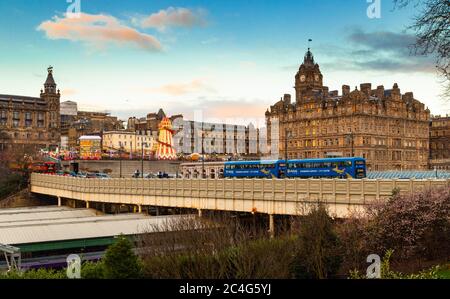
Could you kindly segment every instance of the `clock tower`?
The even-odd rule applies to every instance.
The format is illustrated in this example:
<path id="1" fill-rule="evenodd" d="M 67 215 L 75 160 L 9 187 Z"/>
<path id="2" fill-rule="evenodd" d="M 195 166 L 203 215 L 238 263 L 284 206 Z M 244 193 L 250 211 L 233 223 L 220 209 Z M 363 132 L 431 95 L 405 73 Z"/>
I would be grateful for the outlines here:
<path id="1" fill-rule="evenodd" d="M 318 64 L 314 62 L 314 57 L 309 48 L 305 55 L 304 60 L 299 69 L 295 77 L 295 81 L 296 99 L 297 103 L 301 102 L 304 97 L 310 95 L 313 90 L 321 91 L 323 87 L 323 77 Z"/>

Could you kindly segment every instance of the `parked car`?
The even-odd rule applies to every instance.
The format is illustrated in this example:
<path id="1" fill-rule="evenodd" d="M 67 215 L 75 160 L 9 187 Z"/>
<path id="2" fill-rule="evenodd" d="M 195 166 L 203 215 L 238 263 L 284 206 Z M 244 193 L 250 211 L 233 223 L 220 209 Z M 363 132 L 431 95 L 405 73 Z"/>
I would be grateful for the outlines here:
<path id="1" fill-rule="evenodd" d="M 86 176 L 86 178 L 97 178 L 97 177 L 96 173 L 87 173 Z"/>
<path id="2" fill-rule="evenodd" d="M 95 174 L 97 178 L 102 179 L 108 179 L 112 178 L 107 174 L 103 173 L 97 173 Z"/>

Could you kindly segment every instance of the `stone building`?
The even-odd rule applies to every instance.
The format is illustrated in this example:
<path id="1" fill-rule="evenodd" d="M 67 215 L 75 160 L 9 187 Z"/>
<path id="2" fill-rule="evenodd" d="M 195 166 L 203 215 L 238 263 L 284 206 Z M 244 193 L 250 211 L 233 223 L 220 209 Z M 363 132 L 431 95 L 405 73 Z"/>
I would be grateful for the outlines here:
<path id="1" fill-rule="evenodd" d="M 450 116 L 446 115 L 447 116 L 436 116 L 432 117 L 430 125 L 430 168 L 446 169 L 450 170 Z"/>
<path id="2" fill-rule="evenodd" d="M 60 103 L 61 130 L 61 148 L 64 149 L 69 149 L 69 130 L 74 122 L 77 116 L 78 111 L 77 104 L 76 102 L 70 101 L 65 101 Z"/>
<path id="3" fill-rule="evenodd" d="M 350 86 L 343 84 L 341 95 L 337 90 L 331 91 L 323 83 L 323 76 L 318 65 L 314 60 L 312 53 L 309 48 L 295 77 L 295 101 L 291 101 L 291 96 L 287 94 L 266 112 L 266 120 L 269 139 L 269 143 L 277 142 L 279 157 L 285 158 L 287 149 L 287 157 L 291 159 L 296 158 L 318 158 L 342 156 L 357 156 L 366 158 L 368 170 L 389 170 L 426 169 L 428 165 L 429 147 L 429 125 L 430 113 L 421 102 L 415 99 L 412 92 L 402 94 L 397 84 L 390 89 L 380 86 L 373 90 L 371 83 L 365 83 L 351 91 Z M 274 141 L 271 136 L 278 136 Z"/>
<path id="4" fill-rule="evenodd" d="M 248 159 L 253 158 L 259 158 L 261 154 L 260 145 L 259 130 L 252 123 L 247 126 L 221 123 L 214 123 L 185 120 L 181 117 L 176 119 L 173 123 L 175 132 L 174 139 L 174 143 L 178 153 L 190 154 L 194 153 L 205 154 L 211 158 L 216 157 L 231 156 L 244 158 Z"/>
<path id="5" fill-rule="evenodd" d="M 84 135 L 96 135 L 101 137 L 104 131 L 108 131 L 123 130 L 123 122 L 116 117 L 109 114 L 110 113 L 102 112 L 78 111 L 77 112 L 76 116 L 70 117 L 70 122 L 64 123 L 62 129 L 62 133 L 65 137 L 67 135 L 69 149 L 79 149 L 79 138 Z"/>
<path id="6" fill-rule="evenodd" d="M 127 129 L 131 131 L 137 131 L 141 134 L 149 135 L 147 134 L 153 135 L 158 134 L 159 123 L 166 117 L 166 113 L 162 109 L 158 109 L 160 110 L 156 113 L 149 113 L 144 117 L 140 118 L 132 117 L 129 118 L 127 124 Z M 181 115 L 174 115 L 168 118 L 173 122 L 177 118 L 184 117 Z"/>
<path id="7" fill-rule="evenodd" d="M 60 91 L 55 88 L 57 86 L 53 77 L 53 68 L 49 66 L 47 78 L 44 84 L 44 90 L 41 90 L 40 97 L 33 97 L 14 95 L 8 95 L 0 94 L 0 130 L 2 133 L 0 137 L 0 149 L 7 147 L 13 147 L 30 145 L 37 149 L 46 148 L 53 149 L 59 146 L 60 142 Z"/>
<path id="8" fill-rule="evenodd" d="M 182 114 L 177 114 L 169 117 L 173 125 L 175 147 L 177 148 L 177 152 L 186 154 L 199 153 L 203 152 L 211 156 L 225 155 L 230 156 L 232 155 L 258 158 L 260 153 L 258 149 L 259 139 L 259 129 L 255 128 L 252 124 L 248 126 L 218 123 L 210 123 L 206 122 L 185 120 Z M 158 137 L 158 128 L 159 124 L 166 114 L 161 108 L 157 113 L 149 113 L 146 117 L 142 118 L 131 117 L 128 119 L 127 130 L 135 132 L 144 135 L 152 135 L 156 140 Z"/>
<path id="9" fill-rule="evenodd" d="M 128 131 L 124 130 L 118 131 L 107 131 L 103 132 L 102 137 L 102 149 L 105 153 L 112 152 L 116 152 L 120 151 L 125 153 L 129 153 L 136 154 L 137 156 L 141 155 L 143 150 L 146 156 L 151 154 L 151 152 L 154 147 L 155 139 L 150 135 L 143 135 Z"/>

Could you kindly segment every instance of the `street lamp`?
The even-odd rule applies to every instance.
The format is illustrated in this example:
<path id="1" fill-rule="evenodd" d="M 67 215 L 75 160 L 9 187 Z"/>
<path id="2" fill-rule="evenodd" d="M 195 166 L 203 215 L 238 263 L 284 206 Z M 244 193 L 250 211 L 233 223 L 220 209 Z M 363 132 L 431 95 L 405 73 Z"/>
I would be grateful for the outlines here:
<path id="1" fill-rule="evenodd" d="M 352 131 L 350 131 L 350 133 L 346 136 L 347 140 L 347 142 L 351 142 L 351 156 L 354 157 L 354 135 Z"/>
<path id="2" fill-rule="evenodd" d="M 122 157 L 123 147 L 122 143 L 120 143 L 119 154 L 119 166 L 120 178 L 122 178 Z"/>
<path id="3" fill-rule="evenodd" d="M 146 147 L 147 147 L 147 145 L 148 144 L 143 142 L 143 136 L 140 137 L 142 138 L 141 141 L 142 154 L 141 159 L 141 178 L 144 178 L 144 143 Z"/>
<path id="4" fill-rule="evenodd" d="M 286 128 L 285 131 L 285 163 L 287 163 L 288 159 L 288 138 L 291 138 L 292 136 L 292 132 L 290 131 Z"/>
<path id="5" fill-rule="evenodd" d="M 206 178 L 205 177 L 205 164 L 203 163 L 205 163 L 204 159 L 205 161 L 204 150 L 204 132 L 202 132 L 202 179 Z"/>

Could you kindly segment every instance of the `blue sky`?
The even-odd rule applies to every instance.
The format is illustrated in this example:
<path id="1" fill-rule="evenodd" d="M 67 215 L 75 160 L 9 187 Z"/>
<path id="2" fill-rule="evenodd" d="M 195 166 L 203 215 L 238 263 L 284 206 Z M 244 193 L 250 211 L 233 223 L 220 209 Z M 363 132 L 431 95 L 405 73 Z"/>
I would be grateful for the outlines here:
<path id="1" fill-rule="evenodd" d="M 37 96 L 44 80 L 47 66 L 53 65 L 55 78 L 62 93 L 62 100 L 76 100 L 82 108 L 109 111 L 125 119 L 129 116 L 142 116 L 161 107 L 171 114 L 182 113 L 191 118 L 194 111 L 203 110 L 204 117 L 231 119 L 263 117 L 265 110 L 285 93 L 293 93 L 294 76 L 308 46 L 308 38 L 313 39 L 311 47 L 324 76 L 324 83 L 331 89 L 341 89 L 342 83 L 354 86 L 367 82 L 389 88 L 397 82 L 403 92 L 413 91 L 416 98 L 425 103 L 434 115 L 450 113 L 449 106 L 441 103 L 439 78 L 434 70 L 432 57 L 411 57 L 407 46 L 413 39 L 412 33 L 403 31 L 414 16 L 416 7 L 393 11 L 392 0 L 381 0 L 381 19 L 367 18 L 367 0 L 294 0 L 290 1 L 260 0 L 158 1 L 81 0 L 81 18 L 69 18 L 65 14 L 69 4 L 64 0 L 0 0 L 0 62 L 2 69 L 0 76 L 0 93 Z"/>

